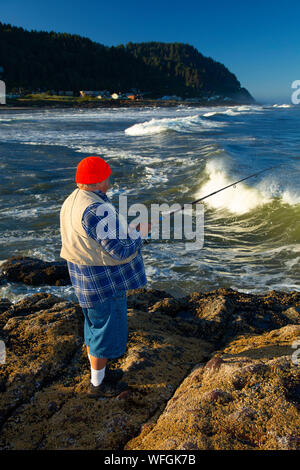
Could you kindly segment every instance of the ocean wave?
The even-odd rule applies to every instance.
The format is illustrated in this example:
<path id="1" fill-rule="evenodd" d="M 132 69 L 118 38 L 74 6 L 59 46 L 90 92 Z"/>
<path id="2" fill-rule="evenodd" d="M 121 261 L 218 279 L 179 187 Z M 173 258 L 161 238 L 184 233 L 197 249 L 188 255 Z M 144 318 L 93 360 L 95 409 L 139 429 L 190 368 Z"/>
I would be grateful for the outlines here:
<path id="1" fill-rule="evenodd" d="M 152 135 L 161 133 L 169 131 L 182 132 L 205 131 L 211 128 L 215 128 L 220 127 L 226 124 L 217 123 L 209 121 L 202 119 L 200 115 L 193 115 L 184 117 L 156 119 L 154 118 L 149 121 L 141 123 L 135 124 L 125 130 L 125 134 L 131 136 L 137 136 Z"/>
<path id="2" fill-rule="evenodd" d="M 231 116 L 236 116 L 248 114 L 251 114 L 259 112 L 263 110 L 262 107 L 258 106 L 252 106 L 245 105 L 241 106 L 237 106 L 229 107 L 225 109 L 218 109 L 204 113 L 203 116 L 207 118 L 220 115 Z"/>
<path id="3" fill-rule="evenodd" d="M 222 115 L 235 116 L 243 113 L 241 112 L 235 111 L 231 109 L 226 109 L 228 110 L 220 111 L 216 111 L 208 112 L 202 115 L 205 117 L 212 117 L 216 115 Z"/>
<path id="4" fill-rule="evenodd" d="M 295 205 L 300 204 L 300 194 L 296 192 L 292 192 L 290 189 L 286 189 L 282 192 L 281 197 L 282 201 L 287 204 L 292 206 Z"/>
<path id="5" fill-rule="evenodd" d="M 237 214 L 244 214 L 251 211 L 260 206 L 270 203 L 275 199 L 279 200 L 282 203 L 287 204 L 292 206 L 300 204 L 300 194 L 290 188 L 283 188 L 278 185 L 275 179 L 272 185 L 269 175 L 254 186 L 249 186 L 243 182 L 239 183 L 236 187 L 230 187 L 219 193 L 208 198 L 206 202 L 209 206 L 215 209 L 226 209 L 231 212 Z M 212 160 L 206 163 L 205 173 L 208 178 L 194 198 L 198 199 L 232 183 L 235 180 L 229 176 L 229 169 L 223 160 Z M 239 179 L 239 176 L 234 179 Z"/>
<path id="6" fill-rule="evenodd" d="M 280 104 L 275 104 L 271 107 L 280 108 L 290 108 L 293 106 L 290 104 L 284 104 L 278 105 Z"/>
<path id="7" fill-rule="evenodd" d="M 285 266 L 290 270 L 299 264 L 300 258 L 300 257 L 295 257 L 297 258 L 294 258 L 285 262 Z"/>
<path id="8" fill-rule="evenodd" d="M 135 165 L 144 167 L 144 165 L 160 164 L 162 160 L 160 156 L 152 156 L 144 155 L 141 153 L 136 153 L 129 150 L 125 150 L 118 148 L 110 147 L 110 148 L 102 146 L 81 145 L 74 148 L 75 152 L 84 153 L 92 155 L 97 155 L 102 157 L 110 163 L 112 163 L 115 159 L 118 164 L 119 161 L 126 160 L 133 162 Z M 177 157 L 169 156 L 171 157 L 165 157 L 163 161 L 173 160 Z"/>
<path id="9" fill-rule="evenodd" d="M 13 304 L 27 297 L 41 292 L 45 292 L 45 286 L 34 287 L 23 284 L 8 283 L 1 287 L 0 288 L 0 297 L 10 300 Z M 50 286 L 50 285 L 46 287 L 47 293 L 55 295 L 71 301 L 77 301 L 74 290 L 71 286 Z"/>
<path id="10" fill-rule="evenodd" d="M 238 111 L 242 111 L 247 113 L 250 112 L 258 112 L 263 111 L 263 110 L 262 106 L 256 105 L 241 105 L 243 106 L 238 106 L 237 109 Z"/>
<path id="11" fill-rule="evenodd" d="M 167 182 L 169 178 L 168 177 L 165 173 L 157 172 L 157 169 L 146 166 L 145 169 L 146 173 L 145 178 L 148 184 L 147 185 L 148 188 L 158 185 L 162 183 L 166 183 Z"/>
<path id="12" fill-rule="evenodd" d="M 57 205 L 51 205 L 53 206 L 48 206 L 46 207 L 40 206 L 33 208 L 24 208 L 16 209 L 16 208 L 1 210 L 0 213 L 1 217 L 9 217 L 17 219 L 21 219 L 34 218 L 38 217 L 42 214 L 53 214 L 59 212 L 61 206 Z"/>
<path id="13" fill-rule="evenodd" d="M 255 188 L 248 187 L 245 183 L 239 183 L 238 188 L 231 187 L 207 199 L 206 203 L 211 207 L 217 209 L 226 209 L 233 213 L 242 214 L 249 212 L 259 205 L 270 202 L 270 198 L 263 196 L 260 191 Z M 205 169 L 208 179 L 203 185 L 197 194 L 196 199 L 200 198 L 232 183 L 233 181 L 229 176 L 225 165 L 222 160 L 212 160 L 207 163 Z"/>

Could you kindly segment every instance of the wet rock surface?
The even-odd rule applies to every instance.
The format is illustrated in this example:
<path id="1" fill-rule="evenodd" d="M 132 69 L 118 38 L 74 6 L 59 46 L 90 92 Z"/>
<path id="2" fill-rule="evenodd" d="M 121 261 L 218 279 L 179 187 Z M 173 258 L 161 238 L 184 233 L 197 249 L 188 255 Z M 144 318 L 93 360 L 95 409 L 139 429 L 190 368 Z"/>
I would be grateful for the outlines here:
<path id="1" fill-rule="evenodd" d="M 217 355 L 206 364 L 199 363 L 178 388 L 157 420 L 142 429 L 140 434 L 126 444 L 125 449 L 132 450 L 166 450 L 170 449 L 185 450 L 295 450 L 300 447 L 299 430 L 300 421 L 299 412 L 300 399 L 299 394 L 300 368 L 291 361 L 292 350 L 291 345 L 300 335 L 300 326 L 290 325 L 274 331 L 232 341 L 221 353 L 221 357 Z"/>
<path id="2" fill-rule="evenodd" d="M 170 295 L 165 292 L 166 291 L 162 291 L 155 289 L 140 288 L 142 289 L 131 290 L 127 291 L 127 303 L 129 307 L 148 311 L 152 306 L 170 296 Z"/>
<path id="3" fill-rule="evenodd" d="M 300 294 L 296 292 L 285 293 L 272 291 L 265 295 L 242 294 L 227 288 L 205 293 L 196 292 L 178 300 L 166 292 L 153 289 L 141 289 L 127 293 L 128 309 L 129 339 L 126 353 L 121 358 L 110 361 L 110 368 L 122 368 L 129 388 L 115 398 L 89 399 L 87 393 L 90 377 L 90 368 L 83 340 L 83 314 L 79 305 L 48 293 L 44 292 L 29 296 L 14 304 L 6 299 L 0 299 L 0 338 L 6 345 L 6 364 L 0 364 L 0 449 L 161 449 L 294 449 L 298 447 L 300 378 L 297 352 L 293 345 L 300 343 Z"/>
<path id="4" fill-rule="evenodd" d="M 0 299 L 0 314 L 6 311 L 10 308 L 11 305 L 12 307 L 12 302 L 5 298 L 1 298 L 3 299 Z"/>
<path id="5" fill-rule="evenodd" d="M 66 262 L 62 261 L 51 262 L 47 262 L 34 258 L 22 256 L 17 256 L 9 258 L 1 266 L 0 282 L 4 283 L 8 281 L 25 283 L 25 284 L 34 286 L 47 284 L 61 286 L 71 284 Z"/>
<path id="6" fill-rule="evenodd" d="M 281 292 L 271 291 L 264 295 L 245 294 L 229 289 L 220 288 L 214 291 L 203 293 L 195 292 L 179 300 L 181 306 L 177 307 L 179 312 L 184 312 L 188 313 L 198 320 L 199 328 L 199 335 L 210 340 L 219 346 L 224 345 L 230 340 L 239 334 L 254 333 L 258 334 L 270 330 L 280 328 L 289 324 L 296 324 L 300 322 L 300 293 L 296 292 L 285 293 Z"/>
<path id="7" fill-rule="evenodd" d="M 14 308 L 2 313 L 2 338 L 5 342 L 7 350 L 6 364 L 0 365 L 0 420 L 1 426 L 0 449 L 122 449 L 128 440 L 138 434 L 142 425 L 152 417 L 160 414 L 178 386 L 196 363 L 209 357 L 213 348 L 209 343 L 193 335 L 195 330 L 188 323 L 185 327 L 190 336 L 184 344 L 180 325 L 177 321 L 159 313 L 151 315 L 147 312 L 128 308 L 129 332 L 128 346 L 125 356 L 110 362 L 110 368 L 121 367 L 130 387 L 116 398 L 106 399 L 89 399 L 86 394 L 90 378 L 90 368 L 83 341 L 83 313 L 78 305 L 47 294 L 36 294 L 17 303 Z"/>

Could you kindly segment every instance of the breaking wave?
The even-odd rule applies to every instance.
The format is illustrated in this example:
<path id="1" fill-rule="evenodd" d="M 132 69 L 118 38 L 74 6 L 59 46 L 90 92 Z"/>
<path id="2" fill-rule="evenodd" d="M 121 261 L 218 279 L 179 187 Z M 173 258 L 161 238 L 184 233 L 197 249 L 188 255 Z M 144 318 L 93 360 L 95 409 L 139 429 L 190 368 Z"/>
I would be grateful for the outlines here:
<path id="1" fill-rule="evenodd" d="M 136 124 L 130 127 L 125 130 L 125 134 L 132 136 L 138 136 L 159 134 L 165 132 L 169 131 L 182 132 L 193 132 L 206 131 L 212 128 L 216 128 L 226 125 L 222 123 L 213 122 L 202 119 L 200 115 L 193 115 L 195 116 L 190 116 L 174 118 L 152 119 L 148 121 L 141 123 Z"/>
<path id="2" fill-rule="evenodd" d="M 276 200 L 280 202 L 291 206 L 300 204 L 300 194 L 288 188 L 280 187 L 277 182 L 275 177 L 271 176 L 265 176 L 260 182 L 253 185 L 250 178 L 247 182 L 241 182 L 235 187 L 231 187 L 207 199 L 206 202 L 211 208 L 218 209 L 226 209 L 231 212 L 237 214 L 244 214 L 253 210 L 258 207 Z M 200 198 L 230 184 L 239 179 L 239 177 L 234 178 L 229 175 L 229 171 L 223 160 L 212 160 L 206 163 L 205 171 L 206 180 L 196 195 L 195 199 Z"/>
<path id="3" fill-rule="evenodd" d="M 278 105 L 280 104 L 274 104 L 273 107 L 276 108 L 289 108 L 293 106 L 289 104 L 284 104 Z"/>
<path id="4" fill-rule="evenodd" d="M 256 113 L 262 111 L 262 108 L 259 106 L 250 106 L 244 105 L 242 106 L 236 106 L 223 109 L 222 108 L 217 110 L 207 112 L 203 114 L 203 117 L 209 118 L 210 117 L 221 115 L 228 116 L 232 116 L 232 117 L 241 115 L 250 114 Z"/>

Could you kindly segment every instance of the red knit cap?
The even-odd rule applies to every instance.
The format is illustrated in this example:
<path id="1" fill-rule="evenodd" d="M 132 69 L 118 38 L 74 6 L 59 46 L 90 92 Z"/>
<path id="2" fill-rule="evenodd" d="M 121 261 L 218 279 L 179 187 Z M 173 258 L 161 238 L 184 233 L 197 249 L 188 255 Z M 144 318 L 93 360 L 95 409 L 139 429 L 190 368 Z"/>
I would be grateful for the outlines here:
<path id="1" fill-rule="evenodd" d="M 95 156 L 91 156 L 85 158 L 78 163 L 76 174 L 76 180 L 75 178 L 76 183 L 87 184 L 94 184 L 99 183 L 103 181 L 108 178 L 111 173 L 111 169 L 108 163 L 104 161 L 101 157 Z"/>

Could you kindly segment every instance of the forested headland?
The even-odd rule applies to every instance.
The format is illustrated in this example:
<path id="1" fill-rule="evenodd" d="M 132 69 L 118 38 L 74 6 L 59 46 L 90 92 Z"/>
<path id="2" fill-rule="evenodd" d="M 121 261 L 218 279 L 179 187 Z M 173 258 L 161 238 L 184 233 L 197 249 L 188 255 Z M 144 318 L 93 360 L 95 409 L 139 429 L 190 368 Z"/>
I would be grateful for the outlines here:
<path id="1" fill-rule="evenodd" d="M 242 87 L 236 76 L 227 69 L 223 64 L 203 55 L 191 45 L 179 43 L 168 43 L 152 42 L 108 47 L 81 36 L 73 34 L 27 30 L 7 24 L 0 23 L 0 64 L 4 69 L 4 79 L 8 90 L 70 90 L 77 94 L 81 90 L 107 90 L 111 92 L 124 91 L 135 89 L 145 93 L 154 98 L 164 95 L 177 95 L 184 98 L 210 96 L 216 94 L 251 103 L 253 99 L 246 89 Z"/>

